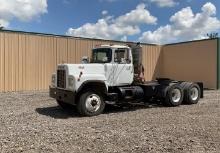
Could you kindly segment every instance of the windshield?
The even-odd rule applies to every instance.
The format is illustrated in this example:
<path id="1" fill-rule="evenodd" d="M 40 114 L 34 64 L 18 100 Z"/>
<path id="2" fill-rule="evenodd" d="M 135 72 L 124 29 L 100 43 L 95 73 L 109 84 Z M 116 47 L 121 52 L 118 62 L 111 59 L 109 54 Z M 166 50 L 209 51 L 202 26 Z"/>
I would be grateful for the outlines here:
<path id="1" fill-rule="evenodd" d="M 112 50 L 109 48 L 99 48 L 97 49 L 93 49 L 92 54 L 91 64 L 92 63 L 110 63 L 112 59 Z"/>

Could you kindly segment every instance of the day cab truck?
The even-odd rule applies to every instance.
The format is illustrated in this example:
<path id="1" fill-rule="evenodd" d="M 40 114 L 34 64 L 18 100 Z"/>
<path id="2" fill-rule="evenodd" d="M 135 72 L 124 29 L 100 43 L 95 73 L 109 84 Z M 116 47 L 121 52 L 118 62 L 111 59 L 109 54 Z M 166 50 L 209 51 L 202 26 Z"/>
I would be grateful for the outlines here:
<path id="1" fill-rule="evenodd" d="M 153 81 L 146 82 L 144 79 L 144 69 L 142 63 L 142 47 L 138 42 L 137 44 L 123 45 L 98 45 L 93 49 L 91 58 L 84 57 L 81 64 L 62 64 L 58 65 L 57 70 L 52 76 L 52 82 L 50 86 L 50 97 L 55 98 L 58 104 L 63 108 L 70 108 L 71 105 L 76 106 L 78 113 L 84 116 L 93 116 L 101 114 L 103 112 L 106 105 L 110 105 L 123 106 L 127 104 L 131 104 L 133 105 L 147 102 L 147 103 L 155 101 L 160 102 L 166 106 L 172 107 L 181 105 L 182 103 L 191 104 L 196 104 L 203 96 L 203 83 L 197 82 L 176 81 L 166 78 L 159 78 Z"/>

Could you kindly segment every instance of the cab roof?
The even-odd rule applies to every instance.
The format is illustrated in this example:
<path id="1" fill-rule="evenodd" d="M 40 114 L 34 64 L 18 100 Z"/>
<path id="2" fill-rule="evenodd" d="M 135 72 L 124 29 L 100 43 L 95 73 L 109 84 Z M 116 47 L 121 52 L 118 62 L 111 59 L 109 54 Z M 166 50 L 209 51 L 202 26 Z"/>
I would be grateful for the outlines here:
<path id="1" fill-rule="evenodd" d="M 116 49 L 121 48 L 129 48 L 127 49 L 131 48 L 126 45 L 98 45 L 93 48 L 118 48 Z"/>

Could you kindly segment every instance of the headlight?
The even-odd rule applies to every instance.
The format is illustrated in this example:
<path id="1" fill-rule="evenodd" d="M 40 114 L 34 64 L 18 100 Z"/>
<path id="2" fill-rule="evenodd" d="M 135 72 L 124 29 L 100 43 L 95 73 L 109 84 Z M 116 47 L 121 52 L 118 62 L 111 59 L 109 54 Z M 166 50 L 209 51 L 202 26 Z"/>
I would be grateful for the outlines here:
<path id="1" fill-rule="evenodd" d="M 56 74 L 52 74 L 52 76 L 51 85 L 54 86 L 56 85 Z"/>
<path id="2" fill-rule="evenodd" d="M 68 79 L 68 88 L 73 90 L 75 85 L 74 82 L 75 84 L 74 77 L 73 76 L 69 76 Z"/>

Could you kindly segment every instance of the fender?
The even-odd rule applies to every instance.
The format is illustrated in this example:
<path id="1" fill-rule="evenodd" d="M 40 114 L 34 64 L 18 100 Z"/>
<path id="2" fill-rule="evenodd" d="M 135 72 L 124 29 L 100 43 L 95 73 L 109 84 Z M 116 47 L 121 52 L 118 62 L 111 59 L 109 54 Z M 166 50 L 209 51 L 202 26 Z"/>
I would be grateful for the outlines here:
<path id="1" fill-rule="evenodd" d="M 105 82 L 101 80 L 88 80 L 84 82 L 83 82 L 79 88 L 78 87 L 77 93 L 78 93 L 82 92 L 84 88 L 89 86 L 97 88 L 97 86 L 98 88 L 99 86 L 106 95 L 108 91 L 108 87 L 107 87 Z"/>

